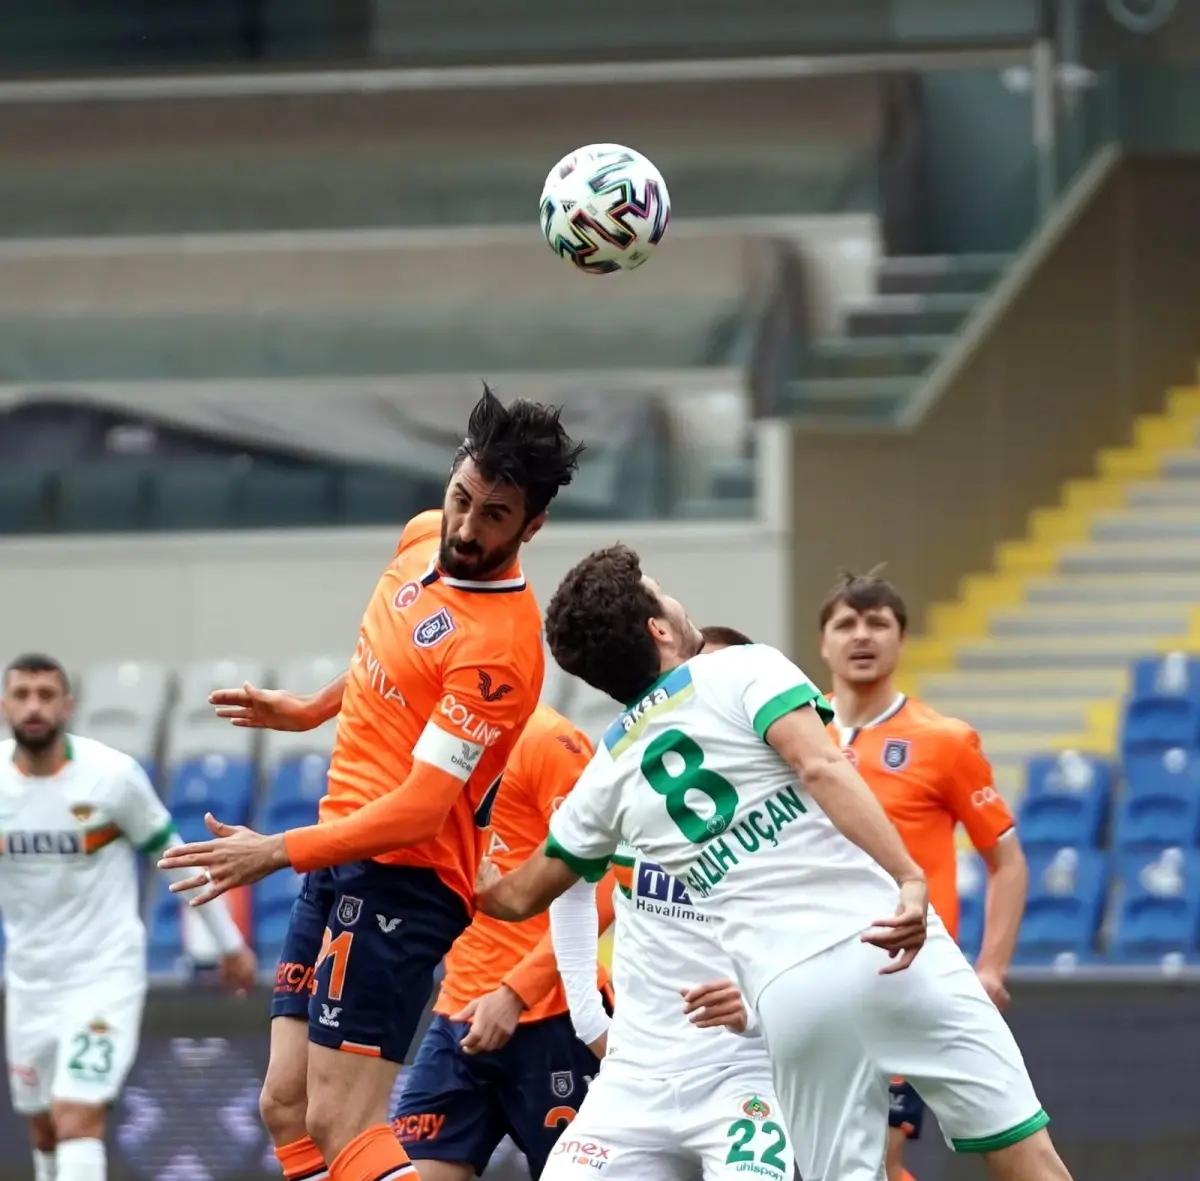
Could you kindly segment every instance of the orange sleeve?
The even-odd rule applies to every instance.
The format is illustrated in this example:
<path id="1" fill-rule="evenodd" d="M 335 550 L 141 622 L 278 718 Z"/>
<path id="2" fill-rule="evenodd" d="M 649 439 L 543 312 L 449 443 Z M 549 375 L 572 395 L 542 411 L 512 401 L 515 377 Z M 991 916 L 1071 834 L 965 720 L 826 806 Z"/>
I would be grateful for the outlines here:
<path id="1" fill-rule="evenodd" d="M 538 943 L 501 981 L 516 994 L 527 1008 L 531 1008 L 552 991 L 560 978 L 551 933 L 547 932 Z M 611 871 L 596 886 L 596 901 L 598 916 L 598 933 L 603 934 L 614 921 L 615 913 L 613 901 L 614 877 Z"/>
<path id="2" fill-rule="evenodd" d="M 402 846 L 420 843 L 439 831 L 464 786 L 461 780 L 436 767 L 415 761 L 409 775 L 399 788 L 370 802 L 346 817 L 330 822 L 289 830 L 284 833 L 284 843 L 291 866 L 300 872 L 376 857 Z"/>
<path id="3" fill-rule="evenodd" d="M 963 741 L 948 747 L 947 756 L 952 762 L 944 789 L 949 807 L 956 820 L 964 826 L 974 847 L 981 852 L 992 849 L 1002 836 L 1014 827 L 1014 819 L 1007 805 L 995 788 L 992 769 L 982 750 L 978 734 L 973 729 L 968 731 Z"/>

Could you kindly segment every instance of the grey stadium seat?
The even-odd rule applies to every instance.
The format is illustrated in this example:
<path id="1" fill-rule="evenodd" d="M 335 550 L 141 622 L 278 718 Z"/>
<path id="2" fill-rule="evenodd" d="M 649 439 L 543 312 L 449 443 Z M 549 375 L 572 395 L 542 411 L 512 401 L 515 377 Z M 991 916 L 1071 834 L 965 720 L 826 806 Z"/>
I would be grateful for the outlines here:
<path id="1" fill-rule="evenodd" d="M 168 723 L 167 740 L 167 758 L 173 764 L 184 758 L 217 753 L 232 758 L 253 758 L 258 733 L 251 729 L 238 728 L 216 715 L 207 698 L 213 689 L 240 686 L 246 679 L 259 686 L 264 685 L 265 669 L 260 661 L 225 659 L 188 664 L 181 672 L 178 698 Z"/>
<path id="2" fill-rule="evenodd" d="M 156 662 L 129 661 L 91 666 L 82 676 L 74 729 L 82 735 L 94 738 L 145 762 L 152 761 L 156 755 L 163 719 L 169 703 L 172 685 L 171 674 L 164 664 Z"/>
<path id="3" fill-rule="evenodd" d="M 328 756 L 332 751 L 337 725 L 335 718 L 311 731 L 298 733 L 269 731 L 264 733 L 262 751 L 264 767 L 268 774 L 284 759 L 302 756 L 311 753 Z M 278 686 L 295 694 L 307 694 L 315 691 L 332 681 L 347 668 L 347 656 L 324 655 L 291 659 L 280 665 L 275 679 Z"/>

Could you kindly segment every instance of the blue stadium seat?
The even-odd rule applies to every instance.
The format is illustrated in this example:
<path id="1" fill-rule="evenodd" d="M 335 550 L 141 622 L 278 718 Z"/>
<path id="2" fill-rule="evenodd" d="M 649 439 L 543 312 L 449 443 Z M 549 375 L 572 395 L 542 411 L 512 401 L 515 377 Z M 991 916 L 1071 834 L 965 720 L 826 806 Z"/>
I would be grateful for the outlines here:
<path id="1" fill-rule="evenodd" d="M 1030 881 L 1028 900 L 1016 951 L 1016 962 L 1028 964 L 1052 962 L 1059 955 L 1070 954 L 1083 961 L 1091 958 L 1104 909 L 1108 883 L 1108 864 L 1104 854 L 1093 849 L 1062 848 L 1031 852 L 1029 859 Z"/>
<path id="2" fill-rule="evenodd" d="M 1140 659 L 1134 663 L 1131 699 L 1140 701 L 1184 697 L 1200 704 L 1200 661 L 1180 653 L 1175 653 L 1162 657 L 1151 657 Z"/>
<path id="3" fill-rule="evenodd" d="M 1200 792 L 1143 791 L 1138 793 L 1128 793 L 1122 798 L 1118 807 L 1114 829 L 1114 846 L 1121 851 L 1142 849 L 1157 850 L 1169 846 L 1194 846 L 1200 838 Z"/>
<path id="4" fill-rule="evenodd" d="M 249 819 L 254 791 L 254 764 L 248 759 L 228 758 L 222 755 L 209 755 L 201 757 L 183 759 L 173 770 L 167 802 L 182 837 L 187 841 L 207 839 L 210 835 L 204 824 L 204 813 L 210 811 L 218 818 L 230 824 L 246 824 Z"/>
<path id="5" fill-rule="evenodd" d="M 1200 742 L 1200 704 L 1187 697 L 1178 696 L 1131 700 L 1126 709 L 1121 749 L 1127 754 L 1149 750 L 1175 748 L 1195 748 Z"/>
<path id="6" fill-rule="evenodd" d="M 317 805 L 325 793 L 329 761 L 327 756 L 309 752 L 301 756 L 283 759 L 276 768 L 269 781 L 259 823 L 263 832 L 280 832 L 292 827 L 315 823 L 317 818 Z"/>
<path id="7" fill-rule="evenodd" d="M 964 953 L 973 960 L 981 947 L 988 876 L 986 864 L 978 854 L 961 850 L 958 856 L 958 869 L 959 921 L 958 942 Z"/>
<path id="8" fill-rule="evenodd" d="M 1174 846 L 1154 853 L 1124 854 L 1118 859 L 1122 891 L 1115 927 L 1108 951 L 1110 960 L 1132 964 L 1156 964 L 1171 956 L 1190 957 L 1197 953 L 1200 936 L 1200 855 Z"/>
<path id="9" fill-rule="evenodd" d="M 1145 750 L 1126 753 L 1124 767 L 1127 790 L 1130 794 L 1171 795 L 1200 795 L 1200 751 L 1176 748 L 1165 750 Z"/>
<path id="10" fill-rule="evenodd" d="M 1070 752 L 1058 757 L 1044 757 L 1031 760 L 1027 766 L 1027 789 L 1021 799 L 1017 829 L 1026 848 L 1056 849 L 1067 846 L 1094 848 L 1102 844 L 1111 791 L 1111 770 L 1105 762 Z"/>
<path id="11" fill-rule="evenodd" d="M 298 893 L 303 880 L 302 876 L 293 872 L 278 872 L 267 877 L 254 888 L 253 909 L 255 944 L 264 963 L 269 966 L 271 959 L 277 959 L 284 940 L 293 903 Z"/>
<path id="12" fill-rule="evenodd" d="M 169 882 L 159 875 L 154 890 L 154 902 L 147 922 L 148 932 L 147 949 L 148 967 L 151 972 L 174 972 L 182 953 L 182 919 L 179 899 L 168 891 Z"/>

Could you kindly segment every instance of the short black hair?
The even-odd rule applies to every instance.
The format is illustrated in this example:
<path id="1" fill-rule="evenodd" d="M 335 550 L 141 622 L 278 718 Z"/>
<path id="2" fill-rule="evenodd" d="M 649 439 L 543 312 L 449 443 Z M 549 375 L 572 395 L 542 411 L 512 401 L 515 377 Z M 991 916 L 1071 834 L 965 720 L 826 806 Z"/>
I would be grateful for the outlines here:
<path id="1" fill-rule="evenodd" d="M 826 595 L 819 612 L 819 628 L 822 632 L 837 608 L 843 604 L 860 613 L 868 610 L 891 609 L 897 621 L 901 635 L 905 634 L 908 621 L 908 614 L 904 601 L 892 583 L 882 576 L 887 566 L 880 564 L 861 576 L 847 571 L 839 571 L 838 580 Z"/>
<path id="2" fill-rule="evenodd" d="M 452 470 L 457 470 L 465 458 L 470 458 L 486 480 L 511 484 L 524 493 L 528 517 L 537 516 L 546 509 L 560 489 L 570 483 L 577 468 L 585 446 L 573 442 L 560 422 L 561 408 L 518 398 L 505 407 L 485 382 L 483 395 L 471 411 L 466 436 L 455 454 Z"/>
<path id="3" fill-rule="evenodd" d="M 700 633 L 705 643 L 726 647 L 750 645 L 754 643 L 748 636 L 734 628 L 721 625 L 711 625 L 700 629 Z"/>
<path id="4" fill-rule="evenodd" d="M 70 680 L 62 664 L 54 658 L 44 653 L 30 652 L 19 655 L 9 662 L 4 671 L 4 685 L 7 686 L 9 676 L 15 672 L 38 673 L 57 673 L 67 694 L 71 693 Z"/>
<path id="5" fill-rule="evenodd" d="M 654 682 L 660 672 L 659 652 L 647 628 L 649 619 L 662 617 L 663 605 L 645 586 L 637 552 L 621 544 L 594 552 L 580 561 L 564 577 L 547 606 L 544 632 L 552 655 L 562 669 L 627 706 L 632 703 Z"/>

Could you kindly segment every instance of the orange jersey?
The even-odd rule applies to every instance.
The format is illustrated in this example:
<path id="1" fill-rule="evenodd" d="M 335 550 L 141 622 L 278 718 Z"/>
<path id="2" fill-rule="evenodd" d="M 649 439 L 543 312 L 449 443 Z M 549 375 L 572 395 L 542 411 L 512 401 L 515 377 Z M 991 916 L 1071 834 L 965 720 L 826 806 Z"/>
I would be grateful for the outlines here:
<path id="1" fill-rule="evenodd" d="M 967 723 L 944 716 L 921 702 L 902 696 L 877 719 L 856 730 L 831 723 L 830 730 L 879 800 L 928 880 L 930 901 L 952 935 L 957 936 L 958 904 L 955 829 L 961 822 L 976 849 L 987 852 L 1015 825 L 1012 814 L 994 787 L 992 769 L 982 752 L 978 734 Z"/>
<path id="2" fill-rule="evenodd" d="M 395 557 L 381 577 L 364 614 L 342 701 L 325 798 L 319 804 L 322 825 L 346 816 L 404 784 L 416 761 L 436 767 L 463 785 L 438 836 L 420 844 L 401 847 L 376 859 L 389 864 L 428 867 L 471 905 L 495 789 L 514 746 L 537 703 L 545 670 L 540 613 L 534 597 L 516 563 L 497 580 L 473 582 L 450 578 L 435 569 L 443 514 L 436 510 L 416 516 L 405 528 Z"/>
<path id="3" fill-rule="evenodd" d="M 511 754 L 494 807 L 487 856 L 503 874 L 514 870 L 546 842 L 550 816 L 573 787 L 592 756 L 592 745 L 584 734 L 550 707 L 540 703 Z M 542 996 L 532 997 L 509 976 L 529 957 L 536 955 L 549 930 L 549 915 L 545 912 L 519 924 L 503 922 L 477 912 L 469 928 L 457 939 L 444 962 L 445 973 L 434 1011 L 449 1016 L 506 982 L 527 1004 L 521 1022 L 539 1021 L 568 1011 L 566 996 L 556 970 L 543 982 L 550 987 Z"/>

